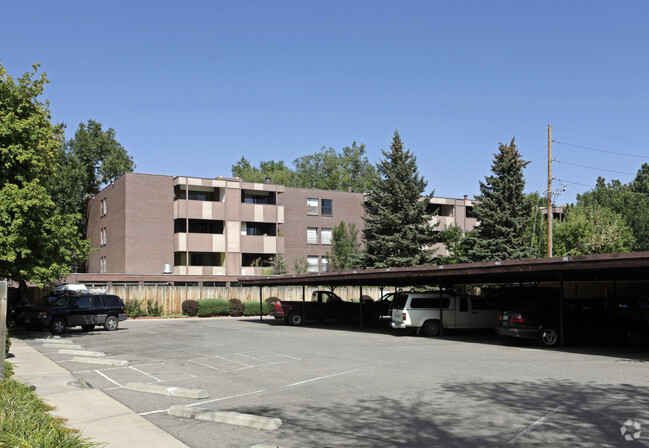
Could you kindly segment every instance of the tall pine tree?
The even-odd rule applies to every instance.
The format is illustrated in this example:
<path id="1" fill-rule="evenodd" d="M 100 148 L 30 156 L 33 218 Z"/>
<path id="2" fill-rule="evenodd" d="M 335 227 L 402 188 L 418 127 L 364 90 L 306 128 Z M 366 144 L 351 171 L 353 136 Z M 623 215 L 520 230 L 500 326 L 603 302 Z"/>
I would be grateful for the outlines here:
<path id="1" fill-rule="evenodd" d="M 523 169 L 530 163 L 522 159 L 513 138 L 509 145 L 499 143 L 499 150 L 494 156 L 494 161 L 491 168 L 492 175 L 485 178 L 485 182 L 480 182 L 481 195 L 475 199 L 478 201 L 474 209 L 479 225 L 471 235 L 472 241 L 469 257 L 472 261 L 494 261 L 529 258 L 531 255 L 529 245 L 524 238 L 526 224 L 531 211 L 523 193 L 525 182 L 523 176 Z"/>
<path id="2" fill-rule="evenodd" d="M 377 166 L 380 177 L 370 188 L 363 205 L 366 213 L 364 217 L 365 225 L 363 236 L 365 247 L 363 254 L 363 267 L 368 268 L 400 267 L 424 265 L 432 263 L 433 250 L 426 249 L 435 243 L 435 229 L 430 224 L 431 215 L 426 213 L 426 208 L 432 195 L 423 196 L 427 183 L 419 174 L 416 164 L 416 157 L 404 148 L 399 133 L 395 131 L 390 151 L 382 151 L 385 158 Z"/>

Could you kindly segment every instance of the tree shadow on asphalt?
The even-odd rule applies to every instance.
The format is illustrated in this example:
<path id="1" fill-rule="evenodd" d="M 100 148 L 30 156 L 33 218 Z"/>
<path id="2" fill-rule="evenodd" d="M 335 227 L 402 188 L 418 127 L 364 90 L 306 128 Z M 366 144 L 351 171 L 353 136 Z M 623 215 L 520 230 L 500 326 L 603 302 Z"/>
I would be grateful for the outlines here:
<path id="1" fill-rule="evenodd" d="M 344 446 L 365 447 L 520 447 L 541 446 L 564 447 L 606 447 L 629 446 L 621 433 L 622 426 L 629 420 L 649 426 L 649 391 L 641 387 L 622 384 L 618 385 L 584 384 L 568 381 L 549 380 L 539 383 L 491 383 L 475 382 L 447 384 L 434 386 L 424 394 L 435 398 L 423 402 L 421 393 L 405 392 L 400 400 L 380 396 L 364 399 L 352 404 L 340 402 L 323 407 L 314 402 L 305 408 L 283 406 L 274 408 L 258 407 L 237 408 L 232 410 L 258 415 L 270 415 L 282 419 L 284 426 L 276 433 L 269 434 L 268 440 L 281 446 L 320 447 L 340 447 Z M 649 436 L 645 439 L 635 439 L 633 446 L 648 446 Z M 407 391 L 407 385 L 396 382 L 394 387 Z"/>

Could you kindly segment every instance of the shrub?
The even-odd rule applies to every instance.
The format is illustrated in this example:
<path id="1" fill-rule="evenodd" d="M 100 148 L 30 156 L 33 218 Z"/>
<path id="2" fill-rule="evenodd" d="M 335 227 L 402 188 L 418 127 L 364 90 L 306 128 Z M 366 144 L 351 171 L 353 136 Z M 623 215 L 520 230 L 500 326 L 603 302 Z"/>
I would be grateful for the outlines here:
<path id="1" fill-rule="evenodd" d="M 189 299 L 191 300 L 186 300 L 181 304 L 182 313 L 188 316 L 196 316 L 198 315 L 199 307 L 199 302 L 194 300 Z"/>
<path id="2" fill-rule="evenodd" d="M 6 329 L 6 336 L 5 351 L 5 355 L 6 357 L 9 353 L 11 342 L 10 337 L 9 339 L 8 329 Z"/>
<path id="3" fill-rule="evenodd" d="M 244 307 L 243 316 L 258 316 L 260 308 L 258 302 L 244 302 Z M 263 301 L 262 306 L 262 311 L 263 315 L 267 315 L 269 311 L 268 303 Z"/>
<path id="4" fill-rule="evenodd" d="M 229 315 L 230 305 L 228 301 L 224 299 L 217 298 L 215 299 L 206 299 L 199 301 L 199 305 L 198 314 L 199 317 L 220 316 L 225 316 Z"/>
<path id="5" fill-rule="evenodd" d="M 146 310 L 143 310 L 140 302 L 136 299 L 129 299 L 124 302 L 128 316 L 134 318 L 141 317 L 146 315 Z"/>
<path id="6" fill-rule="evenodd" d="M 237 317 L 242 316 L 244 311 L 244 306 L 240 299 L 233 298 L 229 300 L 229 312 L 230 316 Z"/>
<path id="7" fill-rule="evenodd" d="M 274 297 L 272 296 L 265 299 L 264 303 L 265 302 L 266 303 L 268 310 L 274 310 L 275 308 L 275 303 L 279 300 L 278 297 Z"/>
<path id="8" fill-rule="evenodd" d="M 147 300 L 147 315 L 150 316 L 161 316 L 163 311 L 163 308 L 159 303 L 155 302 L 151 299 Z"/>

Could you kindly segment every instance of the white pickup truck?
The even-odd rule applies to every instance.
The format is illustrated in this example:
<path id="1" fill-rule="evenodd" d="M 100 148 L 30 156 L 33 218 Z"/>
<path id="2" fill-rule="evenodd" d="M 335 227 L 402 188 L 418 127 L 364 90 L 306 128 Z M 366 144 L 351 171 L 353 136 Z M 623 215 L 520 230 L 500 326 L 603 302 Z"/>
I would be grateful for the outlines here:
<path id="1" fill-rule="evenodd" d="M 414 329 L 417 334 L 422 333 L 427 336 L 437 336 L 440 332 L 440 313 L 442 317 L 444 329 L 451 328 L 493 328 L 497 326 L 498 311 L 488 300 L 479 296 L 456 296 L 445 292 L 417 293 L 400 293 L 393 301 L 391 326 L 395 329 Z"/>

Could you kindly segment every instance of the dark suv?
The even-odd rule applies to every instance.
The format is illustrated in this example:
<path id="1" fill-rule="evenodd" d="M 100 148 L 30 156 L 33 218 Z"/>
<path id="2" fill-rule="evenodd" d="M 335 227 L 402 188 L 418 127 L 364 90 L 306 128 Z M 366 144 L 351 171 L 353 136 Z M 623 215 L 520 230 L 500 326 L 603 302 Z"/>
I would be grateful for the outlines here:
<path id="1" fill-rule="evenodd" d="M 27 327 L 42 326 L 50 329 L 53 334 L 61 334 L 67 327 L 80 326 L 87 331 L 91 330 L 97 325 L 102 325 L 108 331 L 116 330 L 119 322 L 127 319 L 126 308 L 119 296 L 107 294 L 81 294 L 79 295 L 66 295 L 58 297 L 43 306 L 30 308 L 24 311 L 23 316 L 24 323 Z"/>

